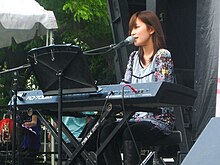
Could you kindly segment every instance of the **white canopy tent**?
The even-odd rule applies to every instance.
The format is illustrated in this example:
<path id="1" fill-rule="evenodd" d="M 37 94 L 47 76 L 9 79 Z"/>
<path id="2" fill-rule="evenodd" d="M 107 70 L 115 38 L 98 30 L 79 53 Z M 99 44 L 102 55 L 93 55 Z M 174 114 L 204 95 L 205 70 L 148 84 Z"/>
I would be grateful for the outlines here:
<path id="1" fill-rule="evenodd" d="M 47 46 L 48 42 L 52 42 L 51 39 L 52 34 L 51 31 L 58 28 L 57 24 L 56 19 L 53 12 L 51 11 L 47 11 L 34 0 L 0 0 L 0 48 L 6 47 L 11 45 L 12 41 L 12 37 L 14 39 L 17 44 L 33 39 L 36 36 L 46 35 L 47 33 L 47 39 L 46 44 Z"/>

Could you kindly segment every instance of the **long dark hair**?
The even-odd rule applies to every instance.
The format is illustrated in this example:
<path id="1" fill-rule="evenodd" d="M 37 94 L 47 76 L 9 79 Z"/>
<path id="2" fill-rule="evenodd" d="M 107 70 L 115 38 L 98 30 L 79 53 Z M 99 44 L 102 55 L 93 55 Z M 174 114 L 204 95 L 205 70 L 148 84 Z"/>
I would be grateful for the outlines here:
<path id="1" fill-rule="evenodd" d="M 155 31 L 152 36 L 153 41 L 154 53 L 153 55 L 160 49 L 162 48 L 166 48 L 166 44 L 163 30 L 160 22 L 158 18 L 154 12 L 150 11 L 141 11 L 134 13 L 131 17 L 129 23 L 129 35 L 131 35 L 131 32 L 134 27 L 135 27 L 137 18 L 139 19 L 147 25 L 145 26 L 152 27 Z M 142 47 L 139 47 L 140 55 L 143 56 L 143 51 Z M 152 56 L 151 61 L 153 57 L 153 56 Z"/>

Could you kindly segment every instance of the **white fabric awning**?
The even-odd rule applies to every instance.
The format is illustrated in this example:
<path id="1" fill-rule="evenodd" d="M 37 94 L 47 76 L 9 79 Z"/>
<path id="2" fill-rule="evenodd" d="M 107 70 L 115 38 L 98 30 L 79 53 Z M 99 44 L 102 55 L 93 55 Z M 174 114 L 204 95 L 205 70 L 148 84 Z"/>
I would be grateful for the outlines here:
<path id="1" fill-rule="evenodd" d="M 45 35 L 47 32 L 47 30 L 57 29 L 58 28 L 57 24 L 56 19 L 53 12 L 51 11 L 47 11 L 34 0 L 0 0 L 0 48 L 10 46 L 12 41 L 12 37 L 16 41 L 14 42 L 19 43 L 33 39 L 36 36 Z"/>

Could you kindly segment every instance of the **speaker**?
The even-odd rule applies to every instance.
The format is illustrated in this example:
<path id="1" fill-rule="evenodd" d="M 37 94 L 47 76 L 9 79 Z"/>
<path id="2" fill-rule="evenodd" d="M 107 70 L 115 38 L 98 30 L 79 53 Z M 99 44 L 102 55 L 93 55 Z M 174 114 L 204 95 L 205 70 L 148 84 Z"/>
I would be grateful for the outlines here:
<path id="1" fill-rule="evenodd" d="M 220 118 L 218 117 L 213 117 L 215 118 L 211 118 L 211 119 L 201 134 L 198 138 L 195 143 L 190 150 L 183 161 L 181 165 L 219 165 L 220 159 L 220 130 L 219 132 L 220 124 Z"/>

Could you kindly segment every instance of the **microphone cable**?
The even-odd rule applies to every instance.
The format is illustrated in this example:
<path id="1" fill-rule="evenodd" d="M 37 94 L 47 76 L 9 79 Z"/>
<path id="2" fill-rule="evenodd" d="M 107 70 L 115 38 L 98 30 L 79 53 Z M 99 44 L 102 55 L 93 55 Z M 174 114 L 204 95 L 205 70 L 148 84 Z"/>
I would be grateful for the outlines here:
<path id="1" fill-rule="evenodd" d="M 123 88 L 122 89 L 122 108 L 124 115 L 126 113 L 124 101 L 124 93 L 125 87 L 129 87 L 133 92 L 137 94 L 138 92 L 132 85 L 128 84 L 124 84 Z M 133 143 L 135 147 L 135 149 L 137 153 L 139 158 L 139 162 L 141 162 L 141 158 L 137 145 L 133 134 L 131 130 L 130 126 L 128 122 L 128 120 L 126 120 L 126 124 L 132 139 Z"/>

